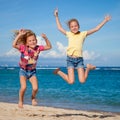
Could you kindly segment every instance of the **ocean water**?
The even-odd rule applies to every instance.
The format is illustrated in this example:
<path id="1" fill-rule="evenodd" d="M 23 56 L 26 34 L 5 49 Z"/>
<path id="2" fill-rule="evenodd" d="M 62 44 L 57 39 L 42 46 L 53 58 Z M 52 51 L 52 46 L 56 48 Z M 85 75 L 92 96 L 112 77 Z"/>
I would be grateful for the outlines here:
<path id="1" fill-rule="evenodd" d="M 39 89 L 37 96 L 38 101 L 40 106 L 46 106 L 64 108 L 82 110 L 94 110 L 99 111 L 116 112 L 120 112 L 120 67 L 100 67 L 93 71 L 91 71 L 85 84 L 83 84 L 79 83 L 78 78 L 77 71 L 75 71 L 75 83 L 72 85 L 67 84 L 63 79 L 58 76 L 53 74 L 53 72 L 55 68 L 49 67 L 51 68 L 37 68 L 37 75 L 38 79 Z M 18 103 L 18 95 L 20 86 L 19 79 L 19 68 L 17 67 L 0 67 L 0 102 Z M 31 104 L 31 92 L 32 90 L 31 85 L 29 81 L 27 81 L 27 88 L 24 99 L 25 104 Z M 61 68 L 64 72 L 68 72 L 67 71 L 65 67 L 61 67 Z"/>

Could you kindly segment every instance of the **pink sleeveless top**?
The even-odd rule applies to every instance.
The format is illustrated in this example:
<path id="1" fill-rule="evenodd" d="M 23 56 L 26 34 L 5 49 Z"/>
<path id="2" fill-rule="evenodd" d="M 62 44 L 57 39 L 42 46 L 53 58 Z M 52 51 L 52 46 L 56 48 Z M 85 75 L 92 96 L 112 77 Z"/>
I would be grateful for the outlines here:
<path id="1" fill-rule="evenodd" d="M 30 48 L 24 45 L 20 45 L 19 51 L 21 52 L 20 63 L 19 61 L 20 68 L 27 70 L 31 70 L 36 69 L 36 66 L 38 58 L 40 51 L 44 51 L 44 46 L 40 45 L 40 46 L 37 45 L 33 50 L 29 49 Z"/>

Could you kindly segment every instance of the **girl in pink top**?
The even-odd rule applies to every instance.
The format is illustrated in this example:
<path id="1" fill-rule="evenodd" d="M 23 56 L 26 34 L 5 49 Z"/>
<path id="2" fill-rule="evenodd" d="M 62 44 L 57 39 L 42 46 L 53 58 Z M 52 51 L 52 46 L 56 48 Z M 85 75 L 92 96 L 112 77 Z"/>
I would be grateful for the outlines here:
<path id="1" fill-rule="evenodd" d="M 32 93 L 31 99 L 32 101 L 32 105 L 37 105 L 36 96 L 38 89 L 38 81 L 36 75 L 36 66 L 38 58 L 39 53 L 42 51 L 51 49 L 51 47 L 52 47 L 50 42 L 45 34 L 40 35 L 44 38 L 44 39 L 46 43 L 46 45 L 45 46 L 41 45 L 37 45 L 37 41 L 35 33 L 34 33 L 30 30 L 20 29 L 22 30 L 17 31 L 15 34 L 15 38 L 13 42 L 13 47 L 19 50 L 21 54 L 19 65 L 20 65 L 20 71 L 19 73 L 20 77 L 20 81 L 21 87 L 19 93 L 19 98 L 18 107 L 23 108 L 24 96 L 24 95 L 26 88 L 26 80 L 29 79 L 32 85 L 32 90 L 33 88 Z"/>

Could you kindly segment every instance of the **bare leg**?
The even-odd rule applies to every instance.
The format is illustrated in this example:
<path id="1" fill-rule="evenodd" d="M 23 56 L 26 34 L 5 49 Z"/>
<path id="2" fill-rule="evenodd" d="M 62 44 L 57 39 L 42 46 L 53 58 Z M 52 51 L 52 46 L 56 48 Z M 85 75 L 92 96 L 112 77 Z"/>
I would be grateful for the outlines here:
<path id="1" fill-rule="evenodd" d="M 87 67 L 85 71 L 84 68 L 80 68 L 78 69 L 78 73 L 79 81 L 82 83 L 84 83 L 86 80 L 88 76 L 90 70 L 93 70 L 97 67 L 90 64 L 87 64 Z"/>
<path id="2" fill-rule="evenodd" d="M 30 81 L 32 85 L 32 96 L 31 97 L 32 101 L 32 105 L 35 105 L 33 106 L 37 105 L 36 95 L 38 91 L 38 82 L 36 76 L 32 76 L 30 79 Z"/>
<path id="3" fill-rule="evenodd" d="M 26 78 L 23 76 L 21 76 L 20 79 L 21 89 L 20 87 L 19 94 L 19 99 L 18 106 L 19 108 L 23 108 L 24 94 L 25 94 L 26 86 Z"/>
<path id="4" fill-rule="evenodd" d="M 62 72 L 59 68 L 55 70 L 54 73 L 55 74 L 57 74 L 63 78 L 67 83 L 72 84 L 74 83 L 74 69 L 72 68 L 68 68 L 68 74 L 66 74 L 63 72 Z"/>

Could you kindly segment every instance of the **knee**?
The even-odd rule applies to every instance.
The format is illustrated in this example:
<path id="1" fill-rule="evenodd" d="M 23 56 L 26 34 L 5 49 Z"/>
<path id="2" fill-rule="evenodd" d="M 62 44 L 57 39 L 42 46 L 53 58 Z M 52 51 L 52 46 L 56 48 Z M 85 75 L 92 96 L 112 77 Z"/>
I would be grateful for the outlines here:
<path id="1" fill-rule="evenodd" d="M 80 83 L 84 84 L 86 82 L 84 81 L 80 81 Z"/>
<path id="2" fill-rule="evenodd" d="M 32 89 L 34 90 L 32 91 L 37 92 L 38 91 L 38 87 Z"/>
<path id="3" fill-rule="evenodd" d="M 74 80 L 70 80 L 69 79 L 68 84 L 74 84 Z"/>
<path id="4" fill-rule="evenodd" d="M 85 83 L 85 79 L 81 79 L 80 82 L 80 83 L 84 84 Z"/>
<path id="5" fill-rule="evenodd" d="M 22 87 L 21 87 L 20 91 L 24 91 L 23 92 L 26 90 L 26 86 Z"/>

